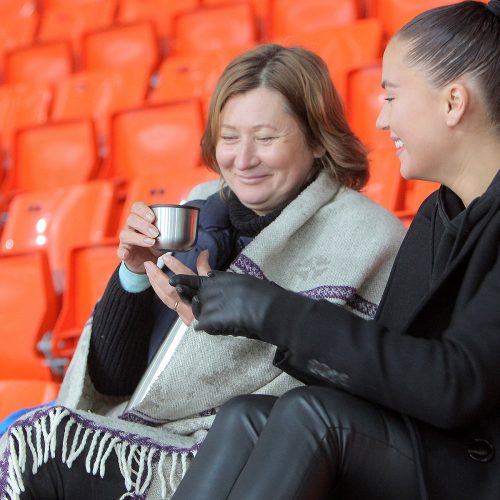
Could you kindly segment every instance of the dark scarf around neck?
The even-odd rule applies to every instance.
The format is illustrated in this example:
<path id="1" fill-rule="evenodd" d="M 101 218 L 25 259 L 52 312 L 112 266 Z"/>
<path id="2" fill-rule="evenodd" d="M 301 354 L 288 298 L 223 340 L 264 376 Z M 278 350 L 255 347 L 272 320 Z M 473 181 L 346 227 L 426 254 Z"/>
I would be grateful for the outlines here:
<path id="1" fill-rule="evenodd" d="M 228 196 L 227 201 L 229 211 L 229 215 L 231 223 L 239 232 L 243 236 L 254 237 L 261 231 L 277 218 L 288 203 L 288 202 L 279 207 L 273 211 L 265 215 L 259 215 L 241 203 L 239 199 L 233 193 L 228 190 L 227 195 Z"/>

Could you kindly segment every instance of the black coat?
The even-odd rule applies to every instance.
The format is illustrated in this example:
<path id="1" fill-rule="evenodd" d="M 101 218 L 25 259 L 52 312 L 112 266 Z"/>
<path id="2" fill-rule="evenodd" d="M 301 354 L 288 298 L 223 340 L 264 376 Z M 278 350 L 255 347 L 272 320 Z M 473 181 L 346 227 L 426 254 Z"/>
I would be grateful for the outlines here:
<path id="1" fill-rule="evenodd" d="M 412 224 L 398 254 L 375 321 L 365 321 L 326 302 L 310 302 L 300 315 L 282 327 L 288 328 L 292 339 L 286 348 L 279 348 L 275 361 L 277 366 L 308 383 L 331 385 L 404 414 L 420 457 L 422 497 L 443 500 L 500 500 L 500 457 L 495 455 L 495 449 L 500 450 L 500 172 L 486 192 L 464 210 L 459 199 L 445 187 L 433 194 L 423 203 Z"/>

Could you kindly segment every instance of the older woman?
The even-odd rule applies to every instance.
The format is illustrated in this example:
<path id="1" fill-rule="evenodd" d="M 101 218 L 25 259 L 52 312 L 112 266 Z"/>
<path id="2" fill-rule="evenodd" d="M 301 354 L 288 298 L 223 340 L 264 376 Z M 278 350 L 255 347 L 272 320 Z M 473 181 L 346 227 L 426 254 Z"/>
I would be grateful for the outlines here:
<path id="1" fill-rule="evenodd" d="M 216 409 L 235 395 L 257 393 L 278 396 L 302 383 L 272 365 L 275 347 L 254 340 L 212 336 L 189 327 L 168 364 L 140 403 L 124 412 L 126 403 L 148 366 L 148 352 L 153 353 L 178 314 L 188 326 L 194 320 L 190 304 L 184 303 L 168 281 L 171 272 L 194 274 L 197 260 L 200 273 L 212 268 L 259 277 L 310 298 L 330 300 L 364 318 L 373 318 L 404 230 L 392 215 L 359 193 L 368 178 L 366 152 L 346 123 L 341 104 L 322 60 L 307 50 L 266 44 L 236 58 L 223 73 L 212 98 L 201 150 L 207 165 L 221 174 L 224 183 L 219 193 L 190 203 L 201 209 L 198 247 L 185 254 L 164 256 L 162 271 L 154 264 L 159 256 L 153 248 L 157 231 L 151 209 L 142 203 L 135 204 L 121 234 L 118 253 L 122 261 L 84 332 L 64 381 L 57 407 L 27 415 L 11 428 L 8 438 L 0 443 L 6 452 L 0 476 L 5 478 L 0 493 L 22 491 L 27 498 L 63 496 L 77 498 L 117 498 L 121 495 L 147 495 L 153 498 L 170 498 L 211 425 Z"/>

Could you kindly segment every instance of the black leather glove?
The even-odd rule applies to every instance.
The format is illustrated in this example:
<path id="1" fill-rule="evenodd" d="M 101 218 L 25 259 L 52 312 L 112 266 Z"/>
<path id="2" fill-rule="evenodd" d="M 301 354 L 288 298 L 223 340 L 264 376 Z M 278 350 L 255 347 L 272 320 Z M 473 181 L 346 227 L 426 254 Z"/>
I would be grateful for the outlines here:
<path id="1" fill-rule="evenodd" d="M 181 300 L 185 303 L 191 305 L 194 297 L 198 292 L 201 285 L 202 280 L 207 278 L 205 276 L 191 275 L 183 275 L 179 274 L 171 277 L 169 280 L 170 285 L 175 287 L 178 294 Z"/>
<path id="2" fill-rule="evenodd" d="M 286 342 L 281 334 L 283 329 L 277 328 L 275 324 L 280 322 L 284 315 L 288 315 L 296 306 L 297 301 L 310 301 L 273 283 L 246 275 L 217 271 L 211 271 L 207 277 L 177 275 L 171 278 L 171 286 L 181 286 L 183 294 L 188 287 L 191 291 L 198 290 L 192 297 L 193 314 L 199 320 L 196 328 L 211 334 L 222 334 L 247 337 L 260 339 L 276 345 Z"/>

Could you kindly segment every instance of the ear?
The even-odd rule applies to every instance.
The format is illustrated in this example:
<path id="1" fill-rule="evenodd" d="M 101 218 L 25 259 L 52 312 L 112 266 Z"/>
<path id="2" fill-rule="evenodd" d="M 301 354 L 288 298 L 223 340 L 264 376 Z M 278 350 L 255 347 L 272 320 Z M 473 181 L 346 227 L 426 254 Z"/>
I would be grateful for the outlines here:
<path id="1" fill-rule="evenodd" d="M 466 87 L 462 84 L 455 82 L 445 87 L 444 91 L 445 103 L 446 108 L 445 113 L 446 124 L 450 127 L 454 127 L 460 122 L 467 108 L 469 100 L 469 93 Z"/>

